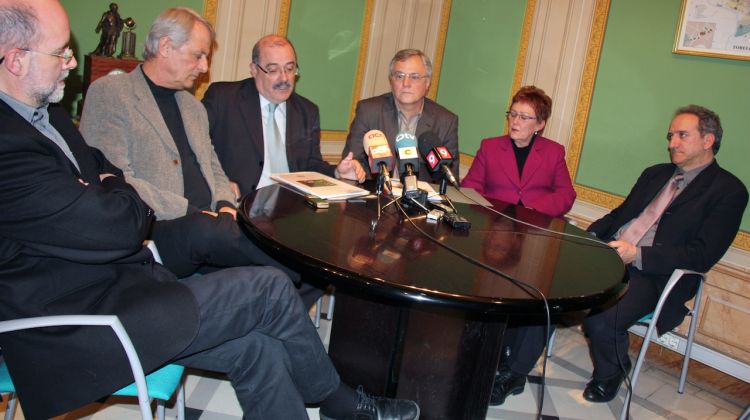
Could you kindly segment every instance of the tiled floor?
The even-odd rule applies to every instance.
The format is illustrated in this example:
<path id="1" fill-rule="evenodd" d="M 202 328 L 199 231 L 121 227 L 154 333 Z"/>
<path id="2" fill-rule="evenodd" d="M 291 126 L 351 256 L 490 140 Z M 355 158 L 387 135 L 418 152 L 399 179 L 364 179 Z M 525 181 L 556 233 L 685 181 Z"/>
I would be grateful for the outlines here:
<path id="1" fill-rule="evenodd" d="M 591 366 L 584 337 L 578 328 L 558 329 L 553 356 L 548 362 L 543 412 L 545 419 L 611 419 L 619 416 L 625 389 L 620 391 L 620 397 L 608 404 L 594 404 L 584 401 L 580 393 L 588 379 Z M 677 377 L 649 364 L 647 359 L 647 364 L 642 372 L 631 407 L 631 414 L 634 419 L 736 419 L 744 408 L 737 404 L 750 404 L 750 395 L 743 402 L 732 401 L 688 383 L 685 394 L 681 395 L 676 392 Z M 228 381 L 218 376 L 201 372 L 190 372 L 186 379 L 187 419 L 216 420 L 241 419 L 241 413 L 233 391 Z M 542 369 L 538 365 L 522 394 L 508 398 L 503 406 L 489 408 L 487 419 L 534 419 L 538 405 L 539 375 Z M 104 404 L 93 404 L 57 419 L 132 419 L 137 417 L 137 406 L 132 403 L 125 403 L 120 399 L 111 398 Z M 327 343 L 330 330 L 330 322 L 323 320 L 319 331 L 321 338 Z M 317 409 L 308 409 L 309 418 L 319 420 Z M 6 400 L 0 406 L 0 414 L 4 413 Z M 15 419 L 23 419 L 20 409 Z M 167 410 L 167 416 L 174 416 L 173 411 Z"/>

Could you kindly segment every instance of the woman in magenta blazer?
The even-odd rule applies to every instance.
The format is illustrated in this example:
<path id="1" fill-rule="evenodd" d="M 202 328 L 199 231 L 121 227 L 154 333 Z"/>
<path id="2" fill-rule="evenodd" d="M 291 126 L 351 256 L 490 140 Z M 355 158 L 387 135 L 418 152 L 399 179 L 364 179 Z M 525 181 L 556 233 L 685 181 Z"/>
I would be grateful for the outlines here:
<path id="1" fill-rule="evenodd" d="M 533 209 L 550 216 L 562 216 L 570 210 L 576 197 L 564 157 L 565 152 L 563 146 L 539 135 L 543 130 L 551 112 L 552 100 L 542 90 L 533 86 L 524 86 L 513 97 L 510 109 L 506 114 L 508 122 L 509 132 L 506 136 L 483 139 L 468 173 L 461 183 L 462 187 L 472 187 L 484 196 Z"/>

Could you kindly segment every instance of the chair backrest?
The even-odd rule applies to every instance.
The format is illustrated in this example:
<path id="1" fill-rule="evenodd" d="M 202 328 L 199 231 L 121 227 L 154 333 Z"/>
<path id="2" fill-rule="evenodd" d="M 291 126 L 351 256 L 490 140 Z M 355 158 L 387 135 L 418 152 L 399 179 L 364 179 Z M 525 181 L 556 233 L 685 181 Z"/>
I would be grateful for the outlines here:
<path id="1" fill-rule="evenodd" d="M 62 315 L 58 316 L 49 316 L 0 321 L 0 334 L 15 331 L 28 329 L 58 326 L 103 326 L 112 328 L 120 341 L 128 359 L 135 381 L 141 415 L 144 420 L 153 419 L 153 415 L 151 411 L 146 382 L 142 366 L 131 340 L 119 319 L 116 315 Z"/>

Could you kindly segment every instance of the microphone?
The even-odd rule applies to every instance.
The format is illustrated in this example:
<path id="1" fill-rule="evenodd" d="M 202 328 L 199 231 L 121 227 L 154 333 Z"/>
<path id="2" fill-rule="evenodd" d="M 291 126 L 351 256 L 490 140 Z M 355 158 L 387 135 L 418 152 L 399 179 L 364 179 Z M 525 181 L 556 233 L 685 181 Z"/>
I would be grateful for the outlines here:
<path id="1" fill-rule="evenodd" d="M 459 188 L 458 182 L 449 167 L 453 161 L 453 157 L 449 151 L 442 143 L 435 133 L 431 132 L 424 132 L 419 139 L 419 147 L 420 153 L 423 157 L 430 172 L 441 172 L 441 178 L 446 180 L 455 187 Z"/>
<path id="2" fill-rule="evenodd" d="M 389 172 L 393 165 L 393 154 L 383 132 L 379 130 L 370 130 L 363 136 L 363 147 L 368 157 L 369 167 L 372 174 L 380 174 L 387 188 L 392 192 L 392 185 Z"/>
<path id="3" fill-rule="evenodd" d="M 401 204 L 408 210 L 421 208 L 425 209 L 427 198 L 427 193 L 419 189 L 417 176 L 419 164 L 419 156 L 417 152 L 417 140 L 414 135 L 407 133 L 399 133 L 396 138 L 396 145 L 399 162 L 399 171 L 403 186 L 403 190 Z"/>
<path id="4" fill-rule="evenodd" d="M 399 172 L 402 176 L 402 178 L 406 175 L 415 175 L 418 173 L 419 161 L 419 156 L 417 152 L 417 140 L 414 135 L 407 133 L 399 133 L 396 138 L 395 141 L 399 162 Z"/>

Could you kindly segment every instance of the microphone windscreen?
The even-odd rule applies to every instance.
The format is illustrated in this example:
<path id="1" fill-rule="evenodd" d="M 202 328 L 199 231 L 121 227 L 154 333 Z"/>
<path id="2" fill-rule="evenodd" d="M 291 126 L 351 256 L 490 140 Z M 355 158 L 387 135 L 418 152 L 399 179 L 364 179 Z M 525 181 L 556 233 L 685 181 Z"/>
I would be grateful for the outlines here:
<path id="1" fill-rule="evenodd" d="M 388 144 L 385 136 L 383 132 L 379 130 L 370 130 L 364 134 L 363 139 L 363 147 L 368 156 L 370 155 L 370 147 L 376 144 L 381 144 L 383 143 Z"/>

